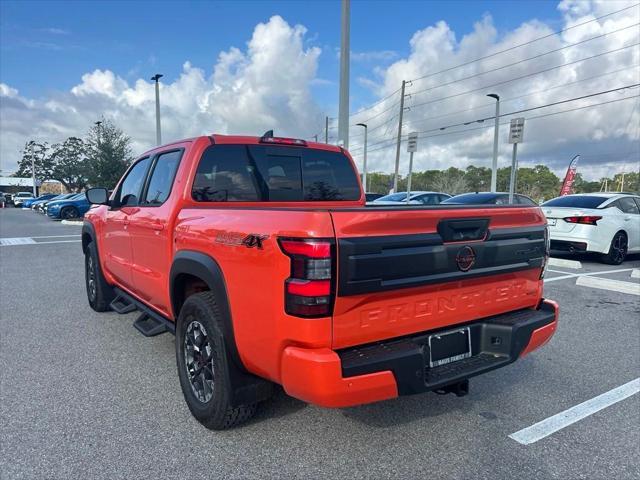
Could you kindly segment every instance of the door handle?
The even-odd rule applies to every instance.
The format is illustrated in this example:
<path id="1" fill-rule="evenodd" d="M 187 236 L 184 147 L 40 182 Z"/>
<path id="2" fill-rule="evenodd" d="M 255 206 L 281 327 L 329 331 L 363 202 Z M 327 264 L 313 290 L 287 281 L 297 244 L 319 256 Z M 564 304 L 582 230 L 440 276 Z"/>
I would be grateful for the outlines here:
<path id="1" fill-rule="evenodd" d="M 130 222 L 128 218 L 125 218 L 123 221 L 124 226 L 128 226 Z"/>
<path id="2" fill-rule="evenodd" d="M 156 222 L 152 223 L 152 229 L 156 231 L 162 231 L 164 228 L 164 223 L 159 222 Z"/>

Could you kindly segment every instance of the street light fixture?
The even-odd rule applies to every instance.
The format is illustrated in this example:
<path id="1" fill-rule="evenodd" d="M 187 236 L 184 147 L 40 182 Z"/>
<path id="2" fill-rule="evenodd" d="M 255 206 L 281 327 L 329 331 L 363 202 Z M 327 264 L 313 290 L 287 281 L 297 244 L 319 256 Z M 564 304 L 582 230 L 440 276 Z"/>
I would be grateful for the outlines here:
<path id="1" fill-rule="evenodd" d="M 155 87 L 156 109 L 156 137 L 157 145 L 161 145 L 161 134 L 160 111 L 159 88 L 159 79 L 164 76 L 161 74 L 156 74 L 150 79 L 155 81 Z"/>
<path id="2" fill-rule="evenodd" d="M 364 128 L 364 148 L 363 171 L 363 175 L 362 182 L 366 193 L 368 191 L 367 186 L 367 134 L 368 128 L 365 123 L 359 123 L 356 125 Z"/>
<path id="3" fill-rule="evenodd" d="M 496 99 L 496 111 L 495 116 L 494 135 L 493 156 L 491 178 L 491 191 L 496 193 L 497 189 L 497 173 L 498 151 L 499 123 L 500 112 L 499 108 L 500 102 L 500 98 L 498 94 L 491 93 L 486 96 Z"/>

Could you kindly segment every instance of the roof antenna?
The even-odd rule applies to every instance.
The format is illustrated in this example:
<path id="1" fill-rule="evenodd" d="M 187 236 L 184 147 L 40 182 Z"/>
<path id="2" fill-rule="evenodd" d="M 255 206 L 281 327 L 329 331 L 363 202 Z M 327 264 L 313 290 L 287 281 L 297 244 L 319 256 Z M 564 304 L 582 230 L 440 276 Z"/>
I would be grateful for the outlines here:
<path id="1" fill-rule="evenodd" d="M 263 139 L 266 138 L 273 138 L 274 134 L 273 130 L 269 130 L 265 132 L 261 138 Z"/>

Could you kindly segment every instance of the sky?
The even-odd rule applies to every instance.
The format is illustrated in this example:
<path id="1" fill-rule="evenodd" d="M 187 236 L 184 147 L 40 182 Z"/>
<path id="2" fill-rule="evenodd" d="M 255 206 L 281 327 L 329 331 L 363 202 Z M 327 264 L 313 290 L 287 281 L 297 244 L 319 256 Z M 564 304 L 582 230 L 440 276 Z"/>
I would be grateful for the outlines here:
<path id="1" fill-rule="evenodd" d="M 331 116 L 330 141 L 336 142 L 341 7 L 339 1 L 181 2 L 157 1 L 30 2 L 0 1 L 0 168 L 3 174 L 14 170 L 25 142 L 31 139 L 56 143 L 69 136 L 83 136 L 99 117 L 110 118 L 132 138 L 135 153 L 141 153 L 155 144 L 153 73 L 162 73 L 161 94 L 164 142 L 207 133 L 261 134 L 272 127 L 280 135 L 307 138 L 324 136 L 324 117 Z M 415 169 L 491 165 L 495 103 L 484 94 L 499 93 L 504 114 L 640 83 L 640 10 L 636 0 L 580 1 L 351 1 L 351 125 L 364 121 L 369 125 L 369 171 L 393 171 L 401 82 L 408 79 L 402 132 L 421 131 Z M 524 143 L 518 147 L 521 165 L 546 164 L 560 175 L 574 154 L 581 153 L 581 174 L 590 179 L 638 169 L 640 109 L 636 87 L 515 114 L 526 118 Z M 362 128 L 351 126 L 349 147 L 357 163 L 362 165 Z M 506 143 L 507 125 L 500 129 L 500 167 L 510 164 L 511 146 Z M 400 172 L 406 174 L 408 158 L 403 144 Z"/>

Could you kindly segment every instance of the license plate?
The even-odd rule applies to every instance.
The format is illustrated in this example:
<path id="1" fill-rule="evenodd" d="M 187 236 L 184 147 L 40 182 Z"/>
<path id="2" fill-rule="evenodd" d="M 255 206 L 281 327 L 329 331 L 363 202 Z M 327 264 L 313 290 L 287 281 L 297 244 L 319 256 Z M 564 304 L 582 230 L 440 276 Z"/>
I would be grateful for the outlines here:
<path id="1" fill-rule="evenodd" d="M 550 219 L 547 219 L 549 227 L 550 226 L 556 226 L 557 219 L 553 218 L 549 218 Z"/>
<path id="2" fill-rule="evenodd" d="M 467 327 L 457 330 L 431 335 L 428 339 L 429 351 L 430 353 L 429 364 L 431 368 L 447 364 L 467 358 L 471 357 L 471 346 L 470 329 Z"/>

